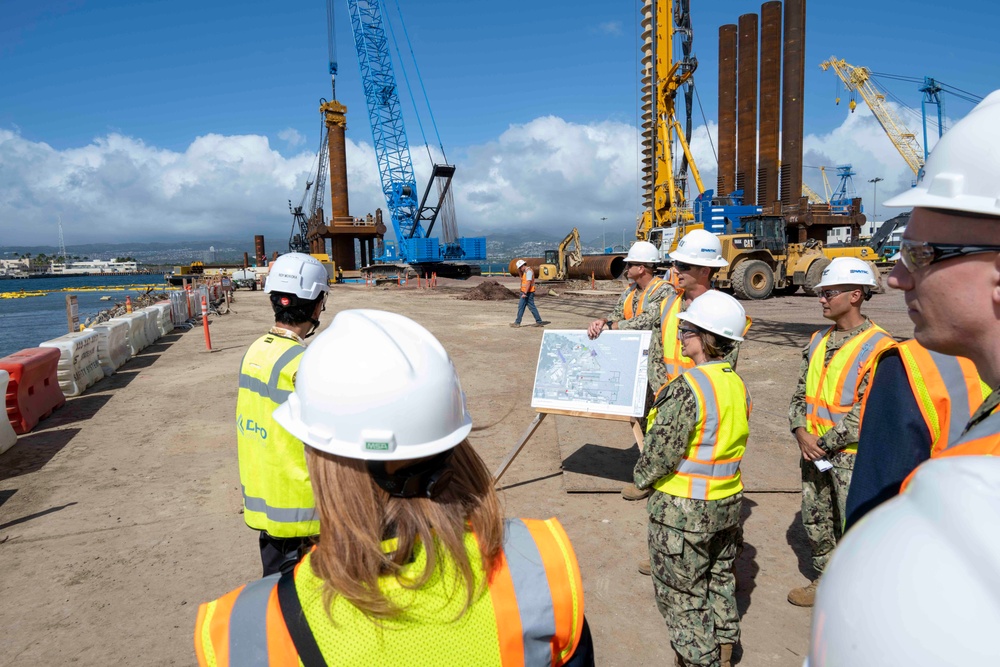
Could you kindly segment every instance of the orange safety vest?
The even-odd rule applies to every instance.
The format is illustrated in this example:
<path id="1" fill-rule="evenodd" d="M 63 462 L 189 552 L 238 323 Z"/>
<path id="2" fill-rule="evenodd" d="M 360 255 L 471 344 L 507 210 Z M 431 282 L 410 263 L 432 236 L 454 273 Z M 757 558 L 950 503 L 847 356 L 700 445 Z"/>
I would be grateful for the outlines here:
<path id="1" fill-rule="evenodd" d="M 857 390 L 875 356 L 895 344 L 889 333 L 873 323 L 871 327 L 856 335 L 835 352 L 829 363 L 825 363 L 827 342 L 835 327 L 831 327 L 825 333 L 818 331 L 813 334 L 808 349 L 809 362 L 806 381 L 807 430 L 814 435 L 822 436 L 842 420 L 858 401 Z M 853 454 L 857 453 L 857 442 L 848 445 L 843 451 Z"/>
<path id="2" fill-rule="evenodd" d="M 662 300 L 660 308 L 661 320 L 660 324 L 664 363 L 666 371 L 666 377 L 668 382 L 679 376 L 686 370 L 695 366 L 694 361 L 682 354 L 682 346 L 678 336 L 678 320 L 676 316 L 680 313 L 683 302 L 683 292 L 677 292 L 672 297 Z"/>
<path id="3" fill-rule="evenodd" d="M 645 289 L 636 298 L 635 294 L 638 289 L 637 283 L 633 283 L 625 292 L 624 319 L 629 320 L 642 314 L 645 306 L 650 295 L 654 293 L 665 281 L 655 276 L 647 285 Z M 638 302 L 638 306 L 634 308 L 633 304 L 634 300 Z"/>
<path id="4" fill-rule="evenodd" d="M 932 455 L 932 459 L 955 456 L 1000 456 L 1000 406 L 988 416 L 970 429 L 956 441 L 948 445 L 944 450 Z M 901 493 L 906 489 L 919 467 L 904 480 L 901 486 Z"/>
<path id="5" fill-rule="evenodd" d="M 946 355 L 926 349 L 914 339 L 910 339 L 882 352 L 872 365 L 871 374 L 874 379 L 878 364 L 885 355 L 893 350 L 898 351 L 912 391 L 927 427 L 932 442 L 931 455 L 937 454 L 959 438 L 964 427 L 989 394 L 989 387 L 981 380 L 973 362 L 966 358 Z M 861 417 L 863 422 L 868 394 L 866 390 Z M 869 392 L 873 383 L 869 383 Z"/>
<path id="6" fill-rule="evenodd" d="M 309 553 L 294 569 L 295 592 L 303 610 L 304 621 L 328 664 L 363 667 L 388 664 L 452 665 L 459 664 L 560 667 L 570 660 L 580 643 L 584 616 L 583 590 L 576 555 L 560 523 L 555 518 L 547 520 L 507 519 L 503 549 L 492 572 L 483 572 L 475 536 L 467 532 L 465 540 L 477 580 L 486 583 L 485 591 L 474 593 L 472 605 L 457 619 L 465 595 L 455 594 L 457 570 L 446 553 L 436 572 L 423 588 L 411 588 L 399 583 L 394 575 L 383 577 L 380 586 L 395 602 L 406 605 L 402 616 L 377 624 L 343 598 L 336 598 L 328 608 L 323 602 L 322 581 L 312 572 Z M 195 647 L 199 665 L 215 667 L 296 666 L 301 662 L 283 615 L 277 589 L 280 575 L 275 574 L 241 587 L 215 601 L 200 606 L 195 629 Z M 415 550 L 414 572 L 421 572 L 426 562 L 426 551 Z"/>
<path id="7" fill-rule="evenodd" d="M 525 294 L 530 293 L 535 291 L 534 275 L 532 269 L 528 268 L 521 274 L 521 284 L 520 291 Z"/>

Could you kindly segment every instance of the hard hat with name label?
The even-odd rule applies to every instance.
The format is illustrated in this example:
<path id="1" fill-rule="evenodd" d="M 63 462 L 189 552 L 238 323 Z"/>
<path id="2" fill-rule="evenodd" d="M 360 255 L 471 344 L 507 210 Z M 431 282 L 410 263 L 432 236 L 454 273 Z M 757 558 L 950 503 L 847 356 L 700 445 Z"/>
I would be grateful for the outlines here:
<path id="1" fill-rule="evenodd" d="M 887 200 L 883 205 L 890 207 L 925 207 L 982 214 L 1000 217 L 1000 136 L 996 133 L 1000 123 L 1000 89 L 990 94 L 967 115 L 943 135 L 930 154 L 921 172 L 917 186 Z"/>
<path id="2" fill-rule="evenodd" d="M 722 248 L 721 243 L 717 236 L 703 229 L 696 229 L 686 234 L 679 242 L 676 249 L 669 254 L 669 259 L 691 265 L 719 268 L 727 266 L 729 262 L 722 257 Z"/>
<path id="3" fill-rule="evenodd" d="M 522 259 L 520 259 L 516 261 L 515 265 L 517 269 L 519 269 L 527 263 Z"/>
<path id="4" fill-rule="evenodd" d="M 278 257 L 271 265 L 265 282 L 264 293 L 277 292 L 294 294 L 303 300 L 315 300 L 323 292 L 328 292 L 328 274 L 326 269 L 320 261 L 310 255 L 302 253 L 288 253 Z"/>
<path id="5" fill-rule="evenodd" d="M 734 341 L 744 341 L 743 333 L 746 328 L 747 320 L 744 308 L 734 297 L 716 290 L 709 290 L 693 300 L 687 310 L 677 314 L 677 319 L 688 322 L 700 328 L 712 333 Z"/>
<path id="6" fill-rule="evenodd" d="M 871 511 L 839 543 L 821 578 L 813 611 L 808 667 L 883 667 L 891 664 L 917 667 L 996 664 L 998 653 L 996 636 L 1000 618 L 1000 504 L 1000 458 L 988 456 L 958 456 L 933 459 L 920 466 L 904 492 Z"/>
<path id="7" fill-rule="evenodd" d="M 291 434 L 317 450 L 344 457 L 367 460 L 406 460 L 434 455 L 457 446 L 469 434 L 472 424 L 457 373 L 446 351 L 432 334 L 411 319 L 394 313 L 375 310 L 343 310 L 304 352 L 295 381 L 295 388 L 288 400 L 273 412 L 275 420 Z"/>
<path id="8" fill-rule="evenodd" d="M 630 248 L 627 255 L 624 259 L 625 263 L 634 264 L 656 264 L 660 258 L 658 249 L 652 243 L 644 241 L 636 241 Z"/>
<path id="9" fill-rule="evenodd" d="M 818 289 L 838 285 L 855 285 L 874 288 L 878 285 L 874 272 L 868 262 L 852 257 L 838 257 L 833 259 L 823 272 L 821 280 L 814 288 Z"/>

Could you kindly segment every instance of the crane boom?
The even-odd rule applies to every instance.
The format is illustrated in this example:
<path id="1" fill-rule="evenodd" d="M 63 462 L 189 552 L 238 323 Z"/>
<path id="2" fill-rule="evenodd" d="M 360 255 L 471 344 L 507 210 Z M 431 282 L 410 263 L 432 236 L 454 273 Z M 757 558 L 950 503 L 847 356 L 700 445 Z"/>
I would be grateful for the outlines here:
<path id="1" fill-rule="evenodd" d="M 923 151 L 914 133 L 907 128 L 900 117 L 885 103 L 885 95 L 878 91 L 871 81 L 871 72 L 868 68 L 851 65 L 833 56 L 819 65 L 825 71 L 832 68 L 848 90 L 859 92 L 879 122 L 891 141 L 913 172 L 918 175 L 924 164 Z"/>

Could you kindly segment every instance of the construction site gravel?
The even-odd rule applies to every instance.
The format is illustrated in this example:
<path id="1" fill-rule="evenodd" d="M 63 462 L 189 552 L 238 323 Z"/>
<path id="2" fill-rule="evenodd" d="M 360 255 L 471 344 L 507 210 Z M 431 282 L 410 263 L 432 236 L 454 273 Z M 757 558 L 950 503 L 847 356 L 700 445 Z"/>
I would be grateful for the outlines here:
<path id="1" fill-rule="evenodd" d="M 274 321 L 264 293 L 239 291 L 230 315 L 211 318 L 213 353 L 206 353 L 199 329 L 168 335 L 40 424 L 0 458 L 0 627 L 0 665 L 189 665 L 195 663 L 192 638 L 197 606 L 261 575 L 257 535 L 243 523 L 234 423 L 238 371 L 244 351 Z M 651 580 L 637 573 L 636 563 L 646 556 L 646 504 L 626 501 L 615 493 L 568 493 L 584 486 L 619 489 L 638 453 L 627 423 L 550 415 L 501 480 L 502 498 L 508 516 L 559 517 L 573 542 L 582 568 L 586 608 L 600 666 L 672 665 L 668 633 L 655 604 Z M 785 599 L 788 589 L 805 584 L 812 574 L 799 514 L 799 453 L 788 430 L 787 412 L 803 348 L 812 332 L 827 325 L 815 298 L 800 294 L 744 304 L 754 321 L 737 368 L 754 396 L 751 435 L 743 464 L 745 548 L 737 564 L 738 598 L 743 628 L 741 665 L 799 667 L 807 652 L 811 610 L 791 606 Z M 396 311 L 419 321 L 441 340 L 459 371 L 475 423 L 470 439 L 491 470 L 496 468 L 536 415 L 529 403 L 542 328 L 508 328 L 516 313 L 514 301 L 468 303 L 455 298 L 488 279 L 442 280 L 438 288 L 334 286 L 324 316 L 324 325 L 341 309 L 372 308 Z M 623 283 L 598 283 L 596 291 L 558 286 L 537 302 L 550 328 L 583 329 L 593 318 L 610 313 Z M 900 339 L 913 334 L 900 293 L 891 291 L 867 302 L 865 312 Z M 516 291 L 517 279 L 504 277 L 499 283 Z"/>

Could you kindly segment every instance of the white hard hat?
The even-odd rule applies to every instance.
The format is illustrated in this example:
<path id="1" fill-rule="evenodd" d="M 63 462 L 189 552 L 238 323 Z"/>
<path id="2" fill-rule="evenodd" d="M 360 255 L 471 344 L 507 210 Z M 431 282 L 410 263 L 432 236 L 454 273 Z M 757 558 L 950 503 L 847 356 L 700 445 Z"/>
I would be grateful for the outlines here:
<path id="1" fill-rule="evenodd" d="M 930 460 L 921 466 L 905 492 L 872 511 L 843 537 L 820 581 L 813 615 L 808 667 L 883 667 L 891 664 L 918 667 L 945 665 L 984 665 L 997 663 L 996 633 L 1000 620 L 1000 517 L 1000 458 L 983 456 L 956 456 Z"/>
<path id="2" fill-rule="evenodd" d="M 630 248 L 627 255 L 624 260 L 626 263 L 645 264 L 656 264 L 660 259 L 658 249 L 652 243 L 644 241 L 636 241 Z"/>
<path id="3" fill-rule="evenodd" d="M 867 287 L 877 287 L 877 282 L 873 271 L 869 263 L 854 257 L 837 257 L 832 260 L 822 273 L 821 281 L 815 286 L 817 289 L 837 285 L 857 285 Z"/>
<path id="4" fill-rule="evenodd" d="M 886 201 L 883 205 L 890 207 L 927 207 L 1000 216 L 1000 140 L 996 131 L 1000 124 L 1000 90 L 993 92 L 981 102 L 965 117 L 944 134 L 932 151 L 922 171 L 917 186 Z"/>
<path id="5" fill-rule="evenodd" d="M 315 449 L 344 457 L 368 460 L 406 460 L 433 455 L 457 446 L 470 432 L 472 423 L 458 377 L 449 356 L 435 337 L 422 326 L 399 314 L 374 310 L 348 310 L 339 312 L 330 325 L 304 352 L 291 396 L 273 412 L 274 419 L 291 434 Z"/>
<path id="6" fill-rule="evenodd" d="M 527 263 L 522 259 L 518 259 L 520 260 L 517 260 L 515 265 L 517 269 L 519 269 Z"/>
<path id="7" fill-rule="evenodd" d="M 746 325 L 746 316 L 744 308 L 734 297 L 716 290 L 710 290 L 695 298 L 684 312 L 678 313 L 677 319 L 689 322 L 700 328 L 728 339 L 736 341 L 744 341 L 743 334 Z"/>
<path id="8" fill-rule="evenodd" d="M 686 234 L 679 242 L 676 249 L 668 255 L 670 259 L 684 263 L 693 265 L 718 268 L 728 266 L 728 261 L 722 257 L 722 250 L 721 243 L 717 236 L 703 229 L 696 229 Z"/>
<path id="9" fill-rule="evenodd" d="M 264 293 L 277 292 L 294 294 L 305 300 L 315 300 L 321 292 L 328 292 L 328 273 L 324 266 L 315 258 L 310 255 L 302 253 L 288 253 L 281 256 L 271 264 L 265 283 Z"/>

